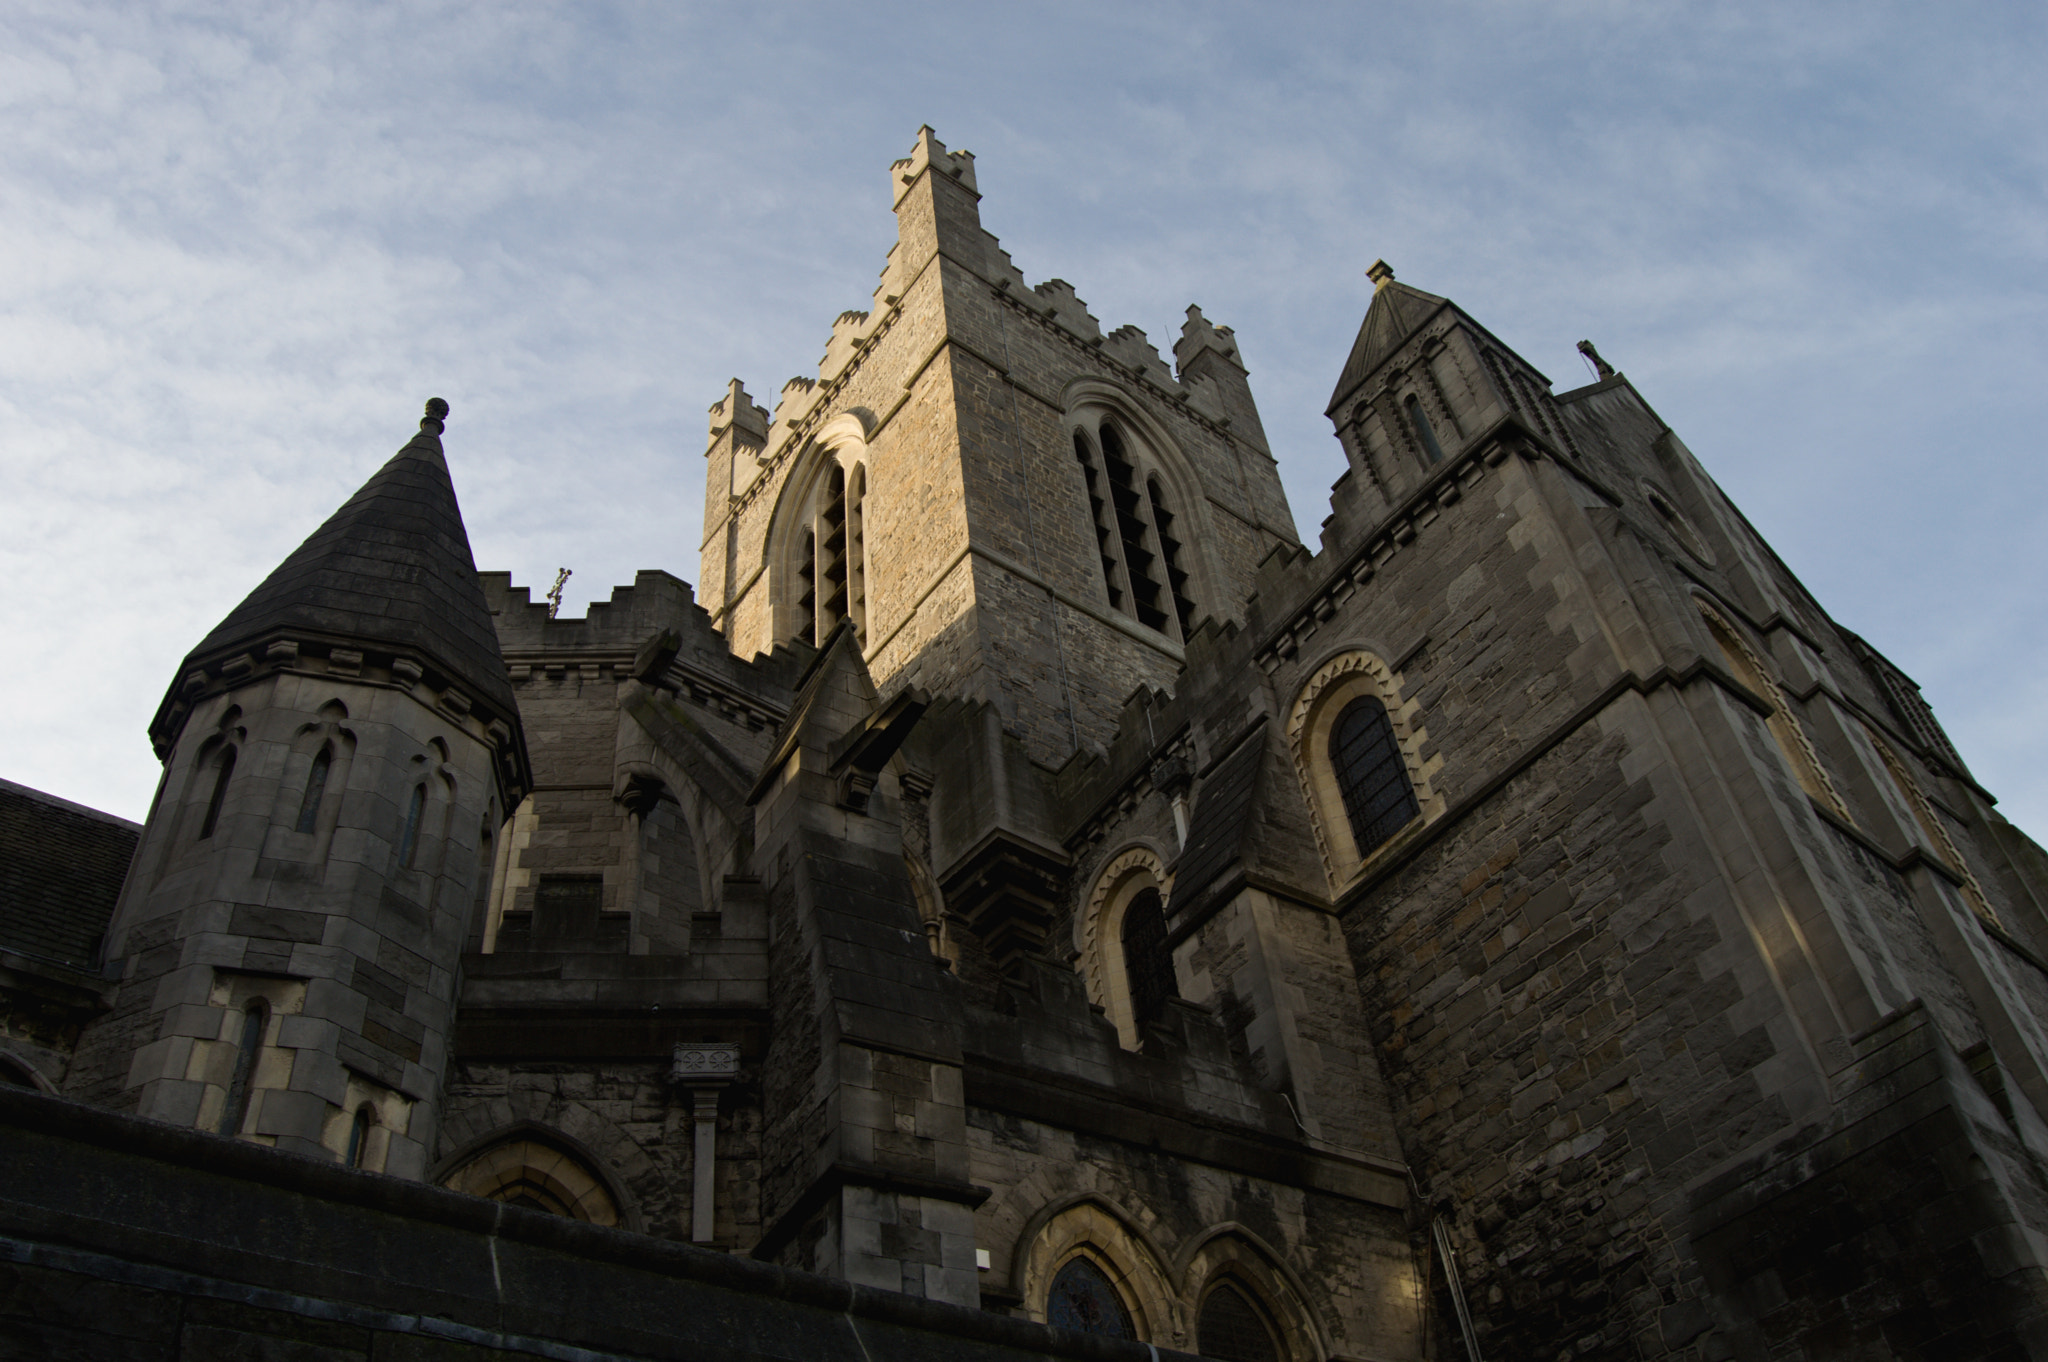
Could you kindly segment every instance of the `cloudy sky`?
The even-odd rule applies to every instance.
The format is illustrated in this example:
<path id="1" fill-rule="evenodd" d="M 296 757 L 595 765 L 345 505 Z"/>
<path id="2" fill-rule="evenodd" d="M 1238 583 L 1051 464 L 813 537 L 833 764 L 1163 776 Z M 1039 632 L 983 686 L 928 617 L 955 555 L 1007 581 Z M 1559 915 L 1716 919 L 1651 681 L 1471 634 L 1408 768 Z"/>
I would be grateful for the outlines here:
<path id="1" fill-rule="evenodd" d="M 569 614 L 647 566 L 696 578 L 706 409 L 736 375 L 768 406 L 788 376 L 813 372 L 836 314 L 866 304 L 893 233 L 887 173 L 923 123 L 976 154 L 985 218 L 1029 279 L 1068 278 L 1107 328 L 1130 322 L 1169 342 L 1189 301 L 1238 332 L 1302 533 L 1312 544 L 1342 459 L 1320 413 L 1370 293 L 1364 267 L 1384 255 L 1406 281 L 1455 298 L 1566 389 L 1588 380 L 1573 343 L 1590 336 L 1662 412 L 1824 603 L 1918 678 L 1978 775 L 2024 828 L 2048 834 L 2048 481 L 2043 360 L 2048 354 L 2048 9 L 2036 4 L 1205 4 L 85 5 L 12 0 L 0 14 L 0 550 L 9 664 L 0 673 L 0 775 L 139 819 L 156 779 L 144 726 L 187 649 L 407 438 L 429 394 L 453 404 L 447 445 L 478 561 L 540 590 L 570 566 Z"/>

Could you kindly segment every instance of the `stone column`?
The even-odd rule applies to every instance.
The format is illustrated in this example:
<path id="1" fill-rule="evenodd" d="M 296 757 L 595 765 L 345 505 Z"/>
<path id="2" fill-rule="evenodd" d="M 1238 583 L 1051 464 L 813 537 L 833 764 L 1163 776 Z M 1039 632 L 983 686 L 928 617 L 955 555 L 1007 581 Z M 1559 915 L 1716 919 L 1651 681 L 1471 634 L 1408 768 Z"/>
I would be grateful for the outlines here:
<path id="1" fill-rule="evenodd" d="M 729 1043 L 678 1043 L 673 1052 L 671 1080 L 692 1092 L 695 1126 L 691 1228 L 691 1242 L 708 1243 L 715 1238 L 716 1152 L 716 1124 L 721 1091 L 738 1073 L 739 1058 L 737 1046 Z"/>

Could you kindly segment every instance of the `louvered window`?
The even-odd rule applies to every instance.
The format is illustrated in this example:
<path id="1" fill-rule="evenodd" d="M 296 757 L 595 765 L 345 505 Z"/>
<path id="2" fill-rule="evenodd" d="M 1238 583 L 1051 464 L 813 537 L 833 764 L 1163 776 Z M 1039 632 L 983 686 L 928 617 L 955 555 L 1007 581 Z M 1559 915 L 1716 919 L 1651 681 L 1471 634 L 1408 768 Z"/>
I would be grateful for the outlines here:
<path id="1" fill-rule="evenodd" d="M 1331 734 L 1331 759 L 1359 857 L 1366 857 L 1418 815 L 1419 807 L 1391 721 L 1384 704 L 1374 696 L 1362 696 L 1351 701 L 1340 714 Z"/>

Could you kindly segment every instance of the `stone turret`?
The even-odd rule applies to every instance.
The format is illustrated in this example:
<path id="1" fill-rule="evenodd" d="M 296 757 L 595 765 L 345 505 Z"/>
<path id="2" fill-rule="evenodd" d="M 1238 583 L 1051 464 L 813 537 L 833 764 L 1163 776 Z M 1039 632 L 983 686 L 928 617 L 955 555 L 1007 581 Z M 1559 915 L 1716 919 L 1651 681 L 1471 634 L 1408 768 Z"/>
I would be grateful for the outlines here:
<path id="1" fill-rule="evenodd" d="M 106 962 L 122 978 L 114 1010 L 87 1031 L 69 1086 L 80 1096 L 155 1117 L 404 1176 L 424 1175 L 448 1049 L 464 930 L 487 888 L 496 831 L 531 784 L 523 734 L 439 441 L 448 406 L 435 398 L 417 435 L 211 632 L 188 658 L 149 730 L 166 771 L 107 936 Z"/>

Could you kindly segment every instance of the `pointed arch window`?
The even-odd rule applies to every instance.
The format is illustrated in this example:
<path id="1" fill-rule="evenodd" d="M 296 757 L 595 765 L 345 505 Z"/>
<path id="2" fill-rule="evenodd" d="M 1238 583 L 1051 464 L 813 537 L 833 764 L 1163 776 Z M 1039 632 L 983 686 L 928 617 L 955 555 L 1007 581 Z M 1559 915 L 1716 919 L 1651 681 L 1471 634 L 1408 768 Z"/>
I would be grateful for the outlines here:
<path id="1" fill-rule="evenodd" d="M 1432 465 L 1442 462 L 1444 454 L 1418 398 L 1411 394 L 1404 400 L 1403 409 L 1426 463 Z"/>
<path id="2" fill-rule="evenodd" d="M 1143 888 L 1125 908 L 1119 928 L 1134 1022 L 1139 1029 L 1158 1018 L 1167 1000 L 1179 997 L 1161 895 L 1156 887 Z"/>
<path id="3" fill-rule="evenodd" d="M 1360 695 L 1349 702 L 1338 716 L 1330 734 L 1330 759 L 1359 856 L 1363 857 L 1384 843 L 1417 815 L 1419 806 L 1396 734 L 1384 703 L 1375 695 Z"/>
<path id="4" fill-rule="evenodd" d="M 321 805 L 333 762 L 333 750 L 331 744 L 322 747 L 311 763 L 294 830 L 302 834 L 310 834 L 317 830 Z"/>
<path id="5" fill-rule="evenodd" d="M 403 868 L 410 869 L 414 867 L 420 846 L 420 836 L 425 807 L 426 787 L 423 781 L 414 787 L 409 800 L 401 833 L 398 852 L 398 863 Z"/>
<path id="6" fill-rule="evenodd" d="M 268 1009 L 261 1001 L 249 1003 L 243 1014 L 233 1072 L 218 1127 L 218 1133 L 232 1136 L 240 1133 L 247 1115 L 255 1069 L 260 1054 Z"/>
<path id="7" fill-rule="evenodd" d="M 1055 1327 L 1135 1341 L 1137 1336 L 1129 1309 L 1106 1273 L 1090 1258 L 1077 1256 L 1064 1265 L 1055 1276 L 1048 1291 L 1045 1321 Z"/>
<path id="8" fill-rule="evenodd" d="M 223 807 L 226 794 L 236 763 L 236 749 L 231 746 L 223 749 L 218 761 L 216 778 L 198 835 L 199 840 L 209 839 L 214 833 Z"/>
<path id="9" fill-rule="evenodd" d="M 1197 1324 L 1198 1350 L 1202 1356 L 1224 1362 L 1280 1362 L 1281 1354 L 1272 1329 L 1264 1314 L 1246 1293 L 1233 1283 L 1226 1280 L 1217 1283 L 1208 1293 L 1202 1303 Z"/>

